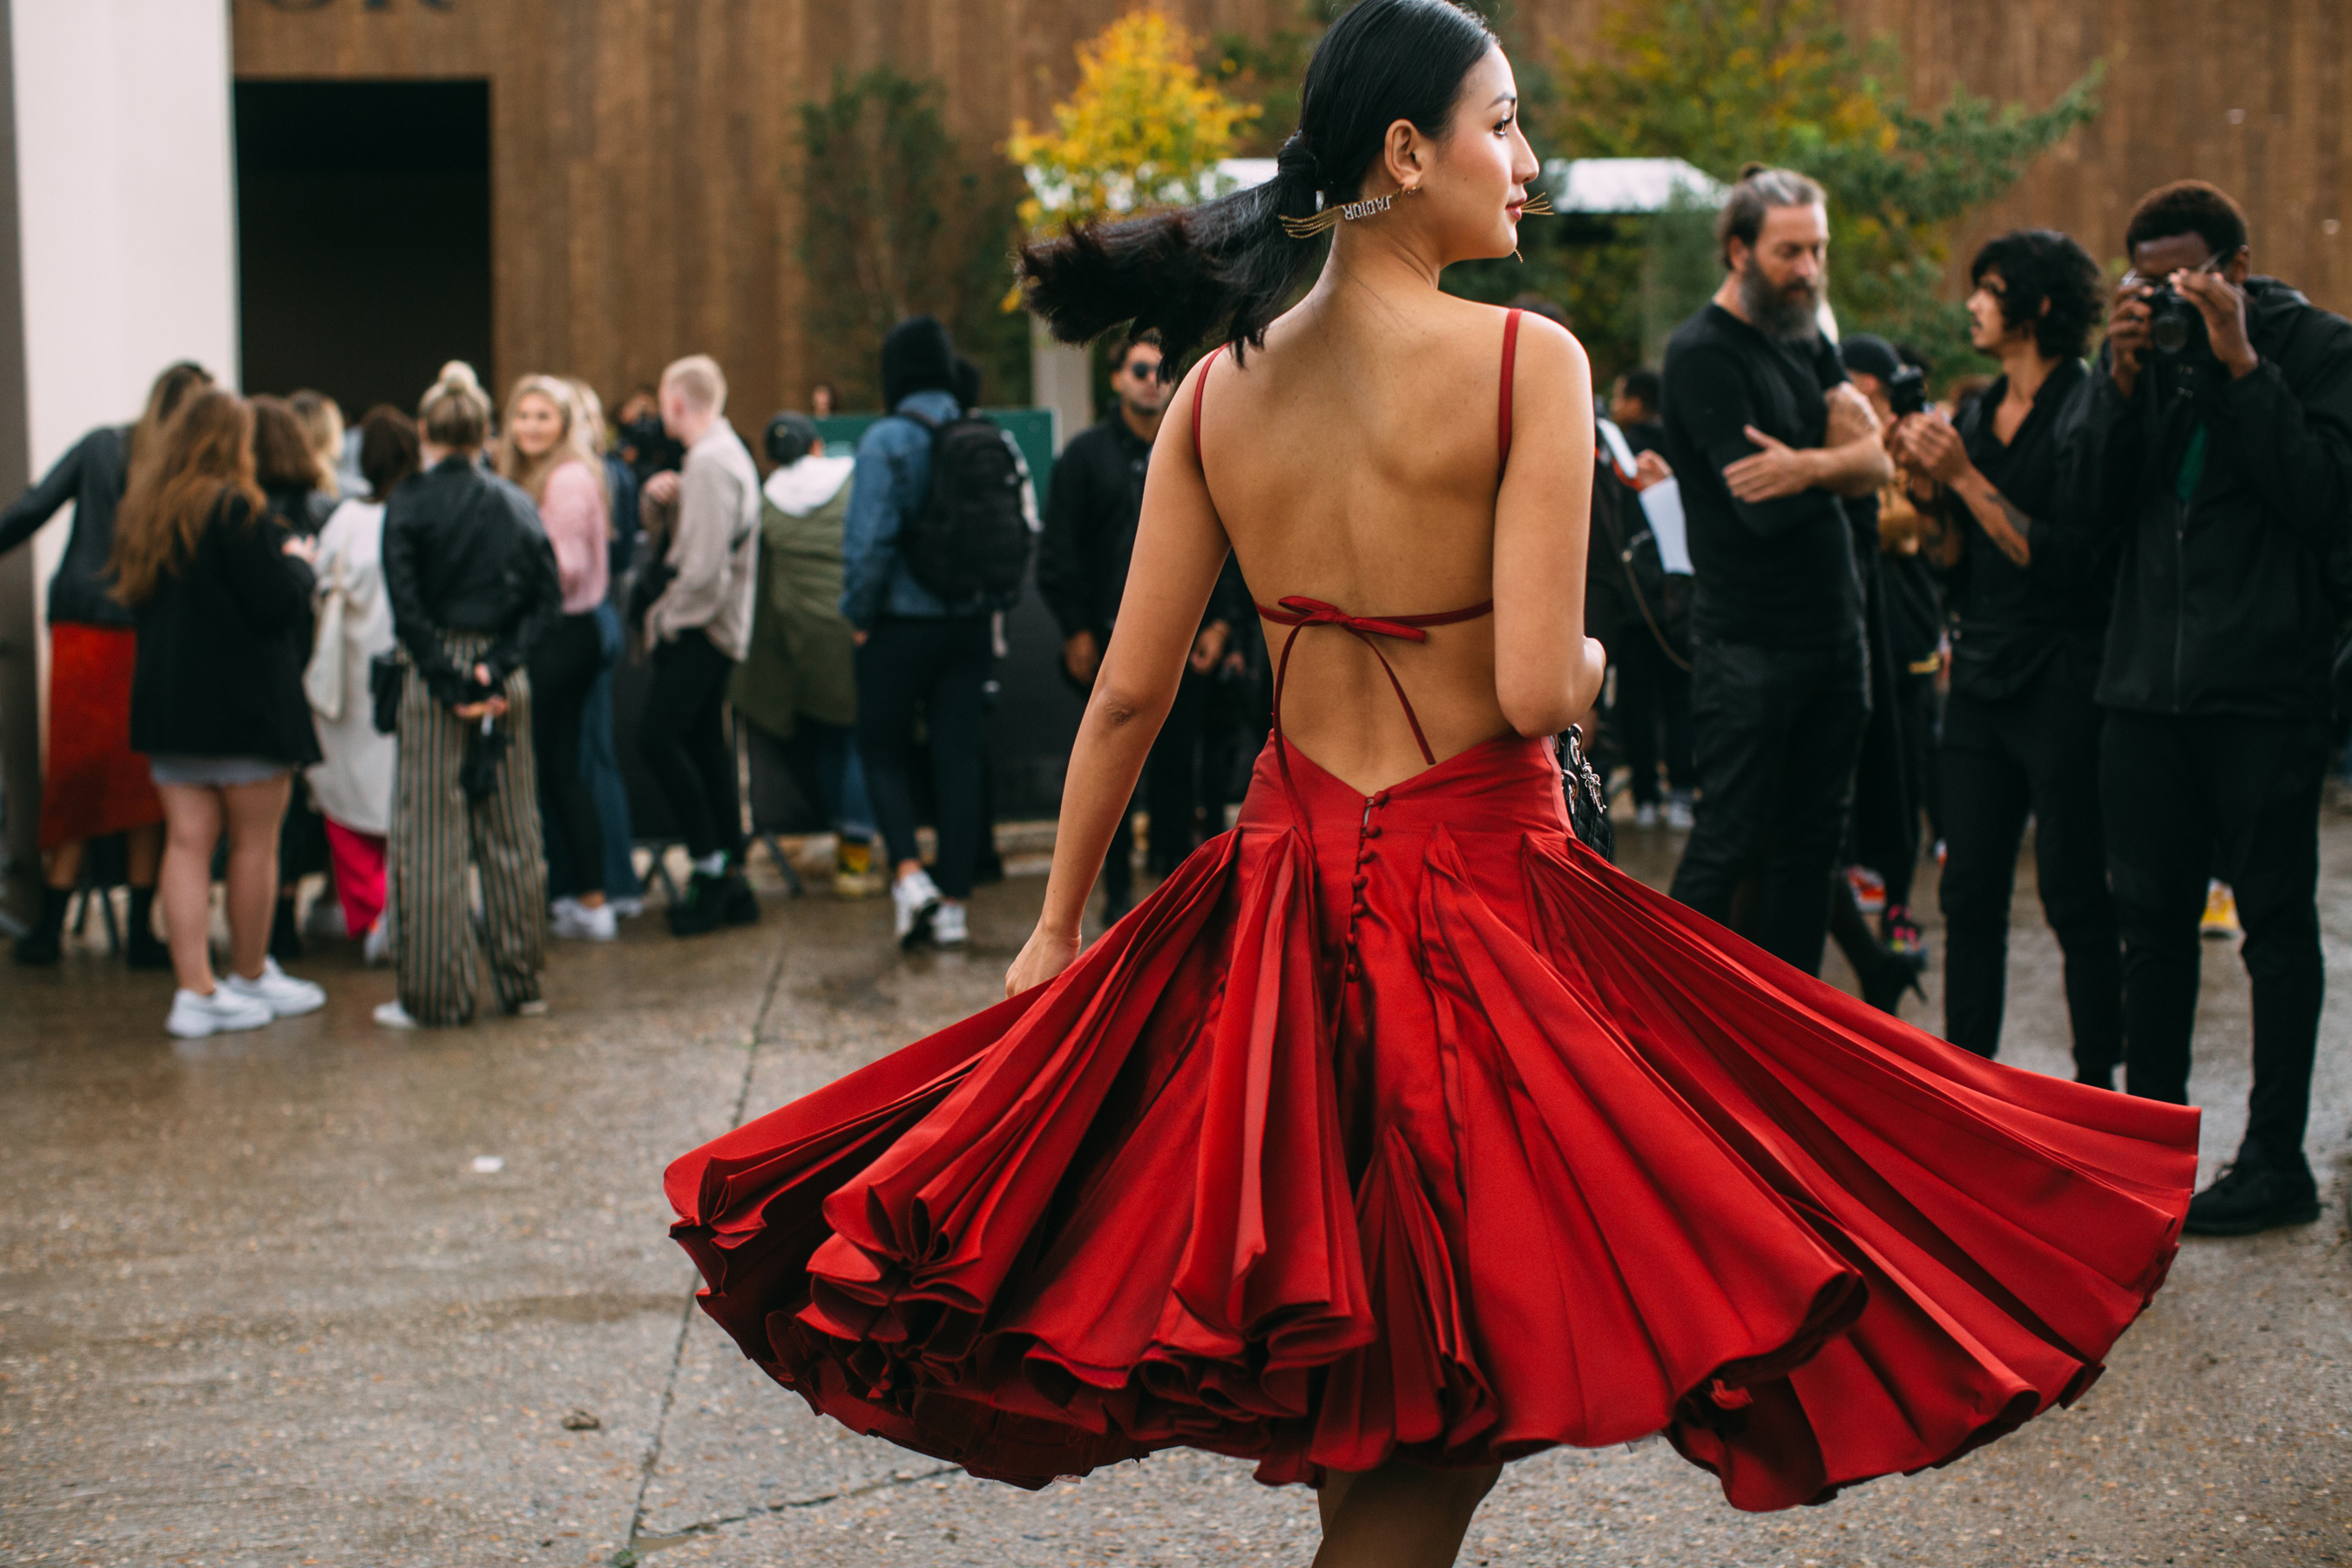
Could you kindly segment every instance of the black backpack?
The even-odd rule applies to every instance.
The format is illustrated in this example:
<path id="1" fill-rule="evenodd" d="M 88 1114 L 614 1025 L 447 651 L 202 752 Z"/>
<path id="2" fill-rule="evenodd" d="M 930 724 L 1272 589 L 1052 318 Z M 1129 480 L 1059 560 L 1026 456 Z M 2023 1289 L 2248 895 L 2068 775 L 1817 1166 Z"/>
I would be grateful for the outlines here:
<path id="1" fill-rule="evenodd" d="M 1002 428 L 983 415 L 967 411 L 941 424 L 909 411 L 901 415 L 931 432 L 929 487 L 919 512 L 902 528 L 901 554 L 916 582 L 953 606 L 980 596 L 995 608 L 1009 607 L 1017 598 L 1034 541 L 1024 500 L 1025 474 Z"/>

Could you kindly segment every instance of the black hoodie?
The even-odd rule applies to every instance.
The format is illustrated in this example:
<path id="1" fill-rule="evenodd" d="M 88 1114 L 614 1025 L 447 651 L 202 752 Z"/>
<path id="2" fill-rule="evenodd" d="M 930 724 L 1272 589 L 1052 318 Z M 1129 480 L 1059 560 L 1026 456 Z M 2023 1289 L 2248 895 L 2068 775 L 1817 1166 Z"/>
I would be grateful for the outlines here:
<path id="1" fill-rule="evenodd" d="M 2315 307 L 2278 279 L 2256 277 L 2246 282 L 2248 334 L 2261 363 L 2236 381 L 2210 360 L 2192 370 L 2149 353 L 2129 399 L 2116 389 L 2104 349 L 2069 424 L 2069 469 L 2076 500 L 2063 514 L 2121 555 L 2096 699 L 2105 708 L 2147 714 L 2325 720 L 2338 622 L 2352 607 L 2352 322 Z"/>

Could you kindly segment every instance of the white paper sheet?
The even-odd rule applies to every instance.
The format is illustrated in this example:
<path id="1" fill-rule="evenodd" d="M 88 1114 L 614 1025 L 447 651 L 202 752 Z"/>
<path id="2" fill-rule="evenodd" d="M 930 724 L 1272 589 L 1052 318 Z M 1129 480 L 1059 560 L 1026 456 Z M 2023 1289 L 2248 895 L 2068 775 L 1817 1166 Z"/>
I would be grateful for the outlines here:
<path id="1" fill-rule="evenodd" d="M 1663 570 L 1669 574 L 1692 575 L 1694 571 L 1688 551 L 1685 522 L 1677 480 L 1671 477 L 1639 491 L 1639 501 L 1657 543 Z"/>

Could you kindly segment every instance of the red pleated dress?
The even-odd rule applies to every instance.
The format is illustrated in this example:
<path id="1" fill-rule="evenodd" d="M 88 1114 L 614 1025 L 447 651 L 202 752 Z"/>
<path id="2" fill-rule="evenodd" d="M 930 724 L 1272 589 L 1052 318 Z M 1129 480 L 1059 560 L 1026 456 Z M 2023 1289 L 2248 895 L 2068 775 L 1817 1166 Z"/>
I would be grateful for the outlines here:
<path id="1" fill-rule="evenodd" d="M 1276 724 L 1233 830 L 1208 842 L 1062 974 L 730 1132 L 675 1163 L 665 1184 L 709 1313 L 764 1370 L 824 1415 L 984 1476 L 1032 1487 L 1177 1445 L 1249 1458 L 1273 1484 L 1402 1459 L 1449 1468 L 1664 1434 L 1744 1510 L 1822 1501 L 1847 1483 L 1943 1463 L 2081 1394 L 2166 1275 L 2195 1174 L 2198 1113 L 1979 1060 L 1801 973 L 1618 871 L 1571 837 L 1550 742 L 1495 738 L 1366 797 L 1284 741 Z M 1381 640 L 1483 613 L 1363 618 L 1297 597 L 1264 613 L 1277 623 Z"/>

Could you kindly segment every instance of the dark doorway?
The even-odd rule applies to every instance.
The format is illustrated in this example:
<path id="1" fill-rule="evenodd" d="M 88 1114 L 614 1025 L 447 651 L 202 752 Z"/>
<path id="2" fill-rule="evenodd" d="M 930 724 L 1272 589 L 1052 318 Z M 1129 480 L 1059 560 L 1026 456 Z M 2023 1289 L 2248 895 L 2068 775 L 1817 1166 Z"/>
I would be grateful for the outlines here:
<path id="1" fill-rule="evenodd" d="M 465 358 L 488 380 L 491 374 L 491 260 L 488 83 L 485 80 L 387 81 L 239 80 L 235 87 L 243 381 L 247 391 L 283 394 L 309 386 L 331 394 L 352 418 L 380 401 L 412 410 L 444 361 Z"/>

